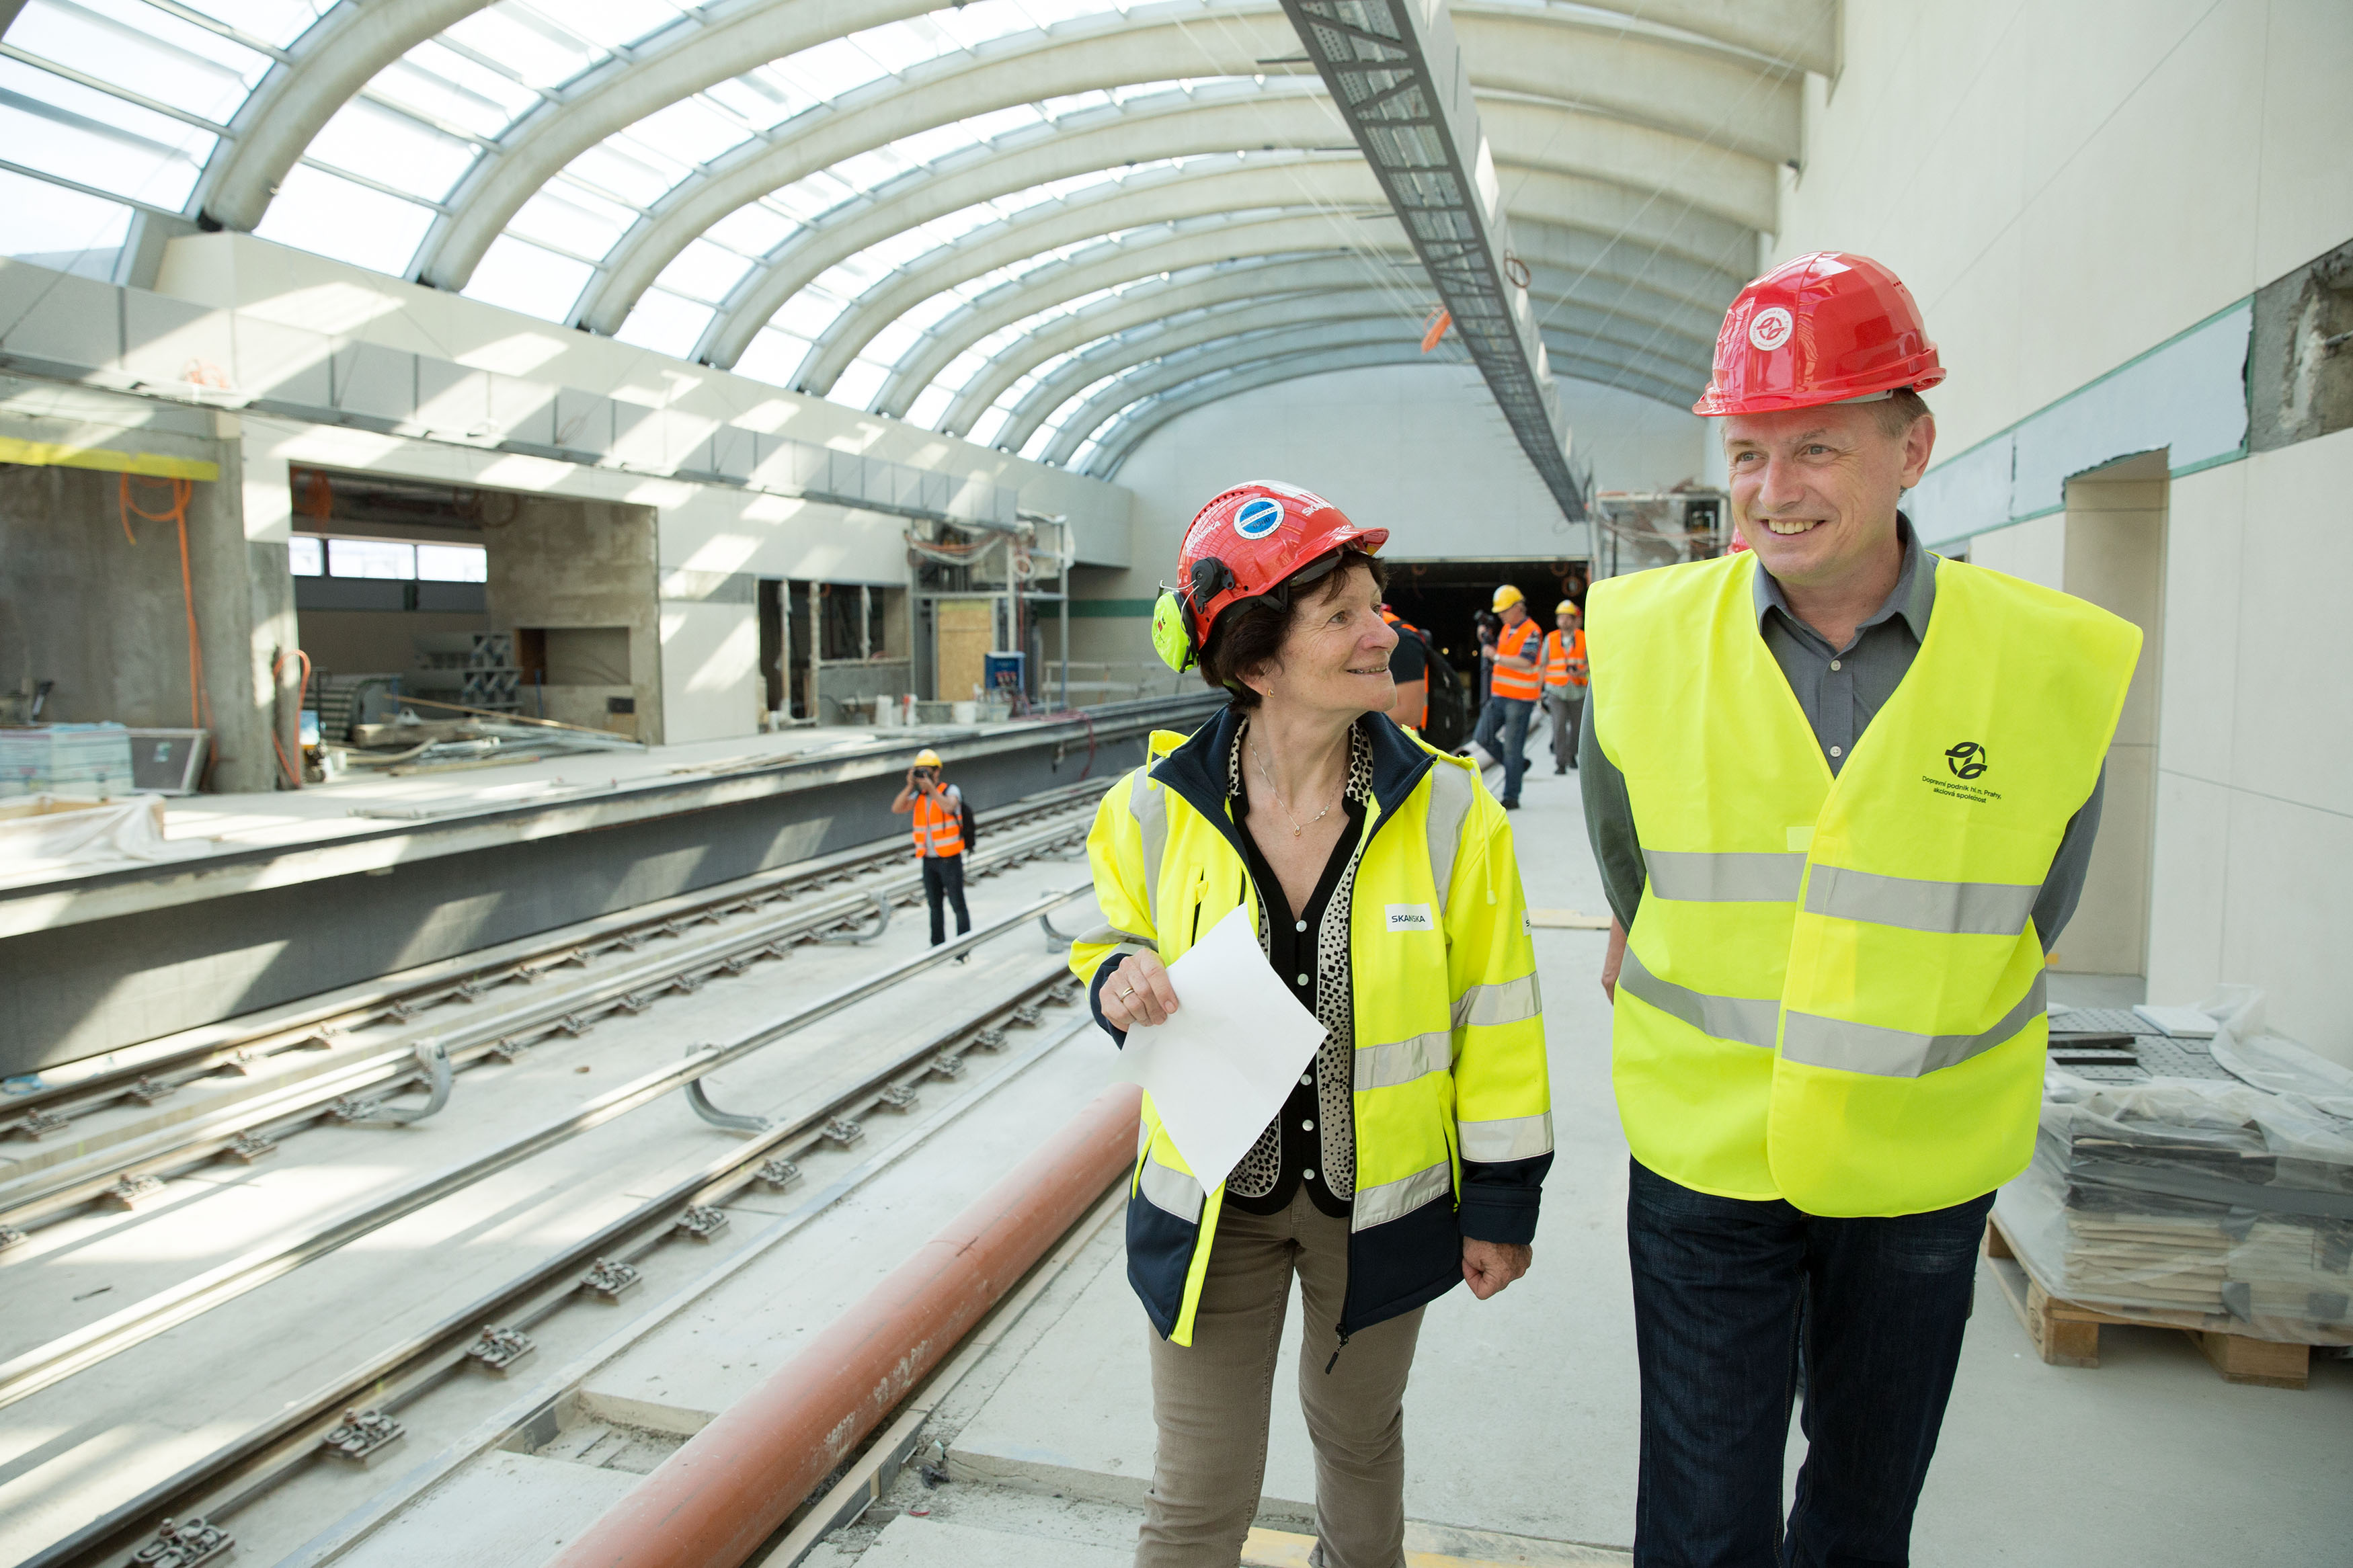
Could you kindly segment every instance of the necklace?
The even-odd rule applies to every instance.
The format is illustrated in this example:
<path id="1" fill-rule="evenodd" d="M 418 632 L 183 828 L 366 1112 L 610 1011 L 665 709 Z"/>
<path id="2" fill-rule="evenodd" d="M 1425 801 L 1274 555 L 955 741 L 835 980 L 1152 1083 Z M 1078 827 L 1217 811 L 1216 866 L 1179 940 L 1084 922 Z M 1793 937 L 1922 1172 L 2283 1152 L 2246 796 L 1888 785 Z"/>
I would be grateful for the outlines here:
<path id="1" fill-rule="evenodd" d="M 1292 825 L 1294 837 L 1303 837 L 1305 826 L 1312 826 L 1324 818 L 1332 808 L 1330 802 L 1304 825 L 1301 823 L 1284 800 L 1271 775 L 1271 770 L 1265 759 L 1252 742 L 1249 747 L 1252 758 L 1257 763 L 1270 793 Z"/>

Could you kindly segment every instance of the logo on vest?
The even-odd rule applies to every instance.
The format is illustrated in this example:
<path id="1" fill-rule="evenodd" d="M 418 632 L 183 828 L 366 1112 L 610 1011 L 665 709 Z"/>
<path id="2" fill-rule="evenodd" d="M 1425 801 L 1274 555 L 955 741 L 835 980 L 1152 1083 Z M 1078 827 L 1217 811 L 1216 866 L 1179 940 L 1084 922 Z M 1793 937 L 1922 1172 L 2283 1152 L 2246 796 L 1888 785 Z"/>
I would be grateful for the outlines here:
<path id="1" fill-rule="evenodd" d="M 1385 906 L 1387 930 L 1391 932 L 1435 930 L 1435 924 L 1430 906 L 1424 904 L 1389 904 Z"/>
<path id="2" fill-rule="evenodd" d="M 1920 779 L 1936 794 L 1972 805 L 1986 805 L 2001 800 L 2000 793 L 1972 782 L 1987 773 L 1989 764 L 1989 752 L 1981 742 L 1962 742 L 1947 748 L 1944 753 L 1950 778 L 1938 778 L 1931 774 L 1923 774 Z"/>
<path id="3" fill-rule="evenodd" d="M 1984 774 L 1988 767 L 1987 752 L 1981 742 L 1963 742 L 1949 747 L 1946 752 L 1948 768 L 1955 776 L 1964 780 L 1974 780 Z"/>

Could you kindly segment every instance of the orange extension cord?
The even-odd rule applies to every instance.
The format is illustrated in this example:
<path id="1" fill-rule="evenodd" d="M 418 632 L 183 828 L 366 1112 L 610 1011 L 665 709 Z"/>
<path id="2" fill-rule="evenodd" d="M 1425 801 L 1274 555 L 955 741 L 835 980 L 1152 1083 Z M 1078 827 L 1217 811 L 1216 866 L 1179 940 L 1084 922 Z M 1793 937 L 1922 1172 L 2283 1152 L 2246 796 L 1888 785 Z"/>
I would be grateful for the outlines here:
<path id="1" fill-rule="evenodd" d="M 301 685 L 298 691 L 297 713 L 298 738 L 302 700 L 312 678 L 312 664 L 307 654 L 298 647 L 280 653 L 272 667 L 273 691 L 282 689 L 282 672 L 289 658 L 300 659 L 301 666 Z M 300 769 L 290 760 L 279 733 L 277 724 L 273 721 L 271 728 L 271 741 L 290 787 L 297 790 L 304 788 L 304 780 Z"/>
<path id="2" fill-rule="evenodd" d="M 168 486 L 169 510 L 153 513 L 142 508 L 133 495 L 133 475 L 126 472 L 119 476 L 119 513 L 125 536 L 135 546 L 138 542 L 130 521 L 132 516 L 150 522 L 174 522 L 177 531 L 188 647 L 192 728 L 211 729 L 208 700 L 203 690 L 203 662 L 197 619 L 194 605 L 186 510 L 193 490 L 192 481 L 186 479 L 152 479 L 142 478 L 141 483 Z"/>

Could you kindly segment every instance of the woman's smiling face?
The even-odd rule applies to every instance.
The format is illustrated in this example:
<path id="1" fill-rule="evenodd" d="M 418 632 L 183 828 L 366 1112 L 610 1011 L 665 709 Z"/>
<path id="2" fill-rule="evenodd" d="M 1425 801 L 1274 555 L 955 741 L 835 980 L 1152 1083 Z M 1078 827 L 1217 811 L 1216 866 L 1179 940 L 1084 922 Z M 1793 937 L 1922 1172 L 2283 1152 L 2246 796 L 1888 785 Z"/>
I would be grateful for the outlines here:
<path id="1" fill-rule="evenodd" d="M 1357 713 L 1388 709 L 1395 696 L 1388 662 L 1398 636 L 1379 615 L 1380 589 L 1367 566 L 1352 559 L 1295 600 L 1282 644 L 1274 658 L 1242 673 L 1242 679 L 1269 702 L 1300 710 Z"/>

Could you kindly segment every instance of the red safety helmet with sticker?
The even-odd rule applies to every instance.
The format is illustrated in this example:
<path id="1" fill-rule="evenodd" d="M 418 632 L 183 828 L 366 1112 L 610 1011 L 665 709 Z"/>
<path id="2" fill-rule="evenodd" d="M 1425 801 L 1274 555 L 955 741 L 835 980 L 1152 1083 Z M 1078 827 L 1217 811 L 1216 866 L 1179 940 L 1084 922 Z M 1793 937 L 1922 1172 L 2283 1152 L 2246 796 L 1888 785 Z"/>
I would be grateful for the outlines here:
<path id="1" fill-rule="evenodd" d="M 1196 663 L 1219 616 L 1229 605 L 1254 598 L 1286 598 L 1290 590 L 1329 574 L 1347 549 L 1376 555 L 1389 536 L 1386 529 L 1357 527 L 1333 503 L 1311 491 L 1279 482 L 1253 481 L 1233 487 L 1215 497 L 1195 515 L 1179 547 L 1177 586 L 1165 587 L 1155 605 L 1152 631 L 1155 648 L 1168 666 L 1181 673 Z"/>
<path id="2" fill-rule="evenodd" d="M 1767 412 L 1883 398 L 1905 389 L 1926 391 L 1947 376 L 1912 294 L 1893 272 L 1867 257 L 1820 251 L 1784 263 L 1744 287 L 1728 310 L 1716 343 L 1712 381 L 1693 410 L 1704 417 Z"/>

